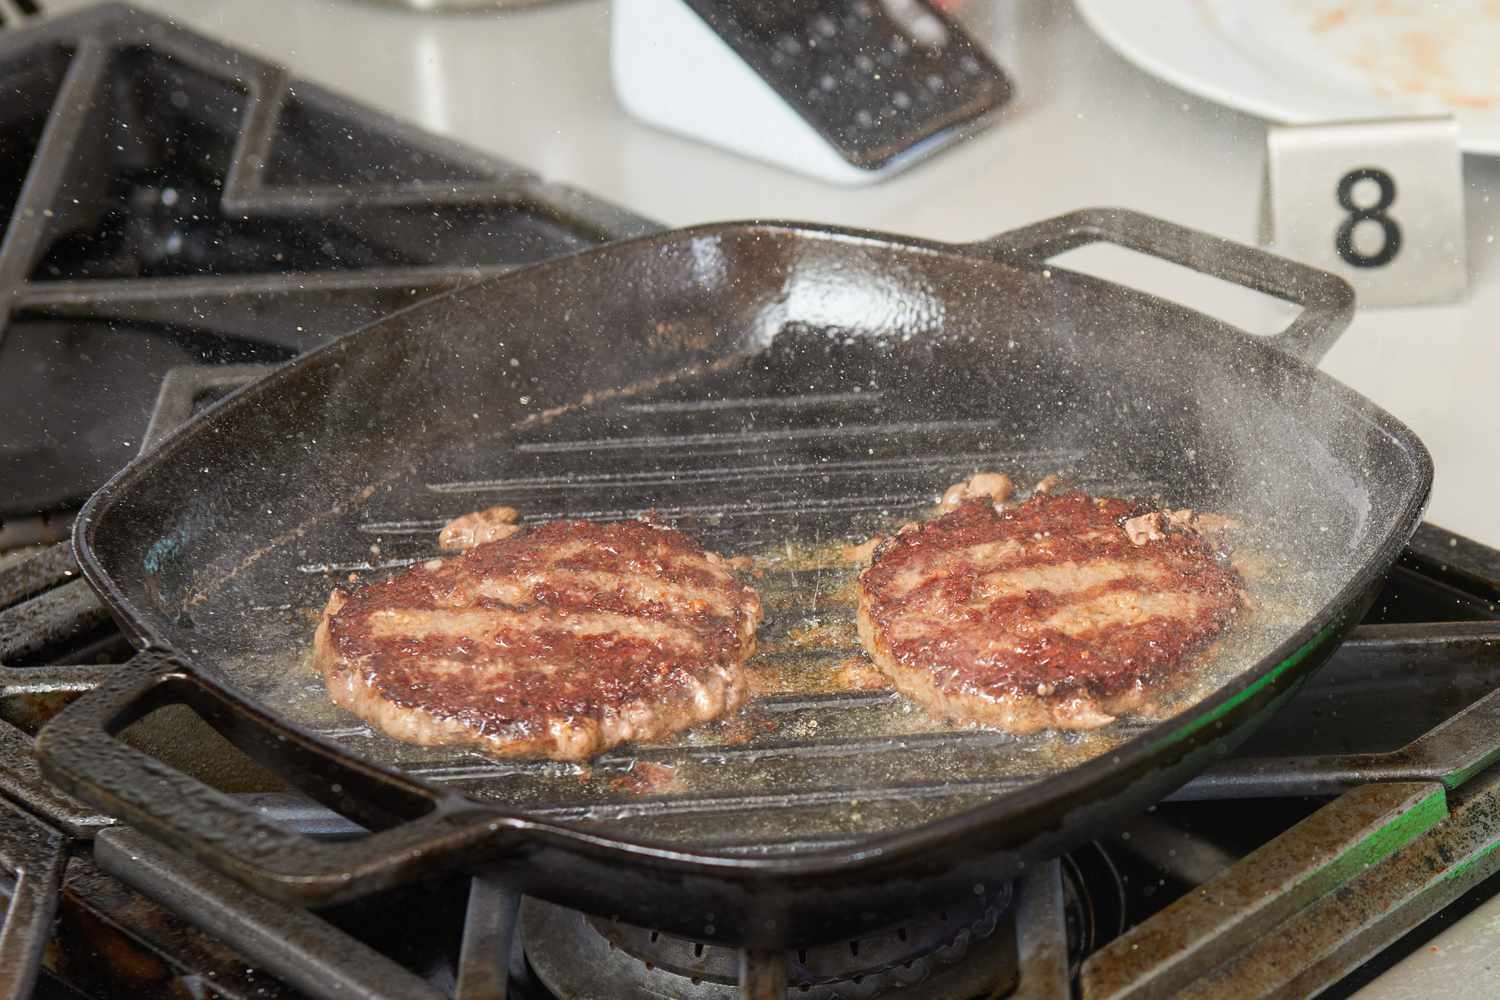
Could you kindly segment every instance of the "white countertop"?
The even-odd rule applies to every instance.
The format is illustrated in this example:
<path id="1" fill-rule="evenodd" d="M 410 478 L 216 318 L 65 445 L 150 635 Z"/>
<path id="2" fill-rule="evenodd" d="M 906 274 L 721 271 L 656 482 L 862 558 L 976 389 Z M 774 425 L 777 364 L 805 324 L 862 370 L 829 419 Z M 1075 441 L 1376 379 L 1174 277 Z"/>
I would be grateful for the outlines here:
<path id="1" fill-rule="evenodd" d="M 608 75 L 608 5 L 602 0 L 580 0 L 503 13 L 443 15 L 411 13 L 348 0 L 134 0 L 387 111 L 603 197 L 670 225 L 750 217 L 781 217 L 893 230 L 941 240 L 968 241 L 1090 204 L 1127 206 L 1240 241 L 1254 241 L 1266 132 L 1261 121 L 1190 96 L 1131 67 L 1095 38 L 1067 4 L 1028 0 L 971 4 L 967 14 L 1014 79 L 1017 97 L 1000 125 L 896 179 L 865 189 L 839 189 L 652 129 L 627 117 L 614 101 Z M 1451 306 L 1362 310 L 1322 366 L 1408 423 L 1433 451 L 1438 474 L 1428 519 L 1492 545 L 1500 545 L 1500 436 L 1492 425 L 1500 382 L 1500 255 L 1492 241 L 1500 225 L 1500 160 L 1467 157 L 1466 164 L 1471 289 L 1467 301 Z M 1286 307 L 1249 292 L 1110 248 L 1090 248 L 1073 257 L 1071 265 L 1164 293 L 1261 333 L 1286 322 Z M 52 0 L 48 9 L 59 12 L 86 5 L 78 0 Z"/>

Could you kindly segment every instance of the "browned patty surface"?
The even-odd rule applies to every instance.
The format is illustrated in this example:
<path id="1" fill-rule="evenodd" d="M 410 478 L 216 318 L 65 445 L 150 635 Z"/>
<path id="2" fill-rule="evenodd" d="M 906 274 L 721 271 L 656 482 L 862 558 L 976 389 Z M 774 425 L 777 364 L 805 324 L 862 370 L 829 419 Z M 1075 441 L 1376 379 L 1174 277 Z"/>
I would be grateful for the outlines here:
<path id="1" fill-rule="evenodd" d="M 883 542 L 860 579 L 859 632 L 866 649 L 899 689 L 934 714 L 1025 733 L 1041 728 L 1090 729 L 1146 704 L 1151 694 L 1180 686 L 1191 658 L 1225 630 L 1243 604 L 1243 584 L 1222 553 L 1197 533 L 1175 522 L 1143 544 L 1134 544 L 1121 524 L 1152 510 L 1127 500 L 1094 497 L 1076 492 L 1053 496 L 1039 494 L 1010 510 L 999 509 L 986 498 L 966 501 L 953 512 Z"/>
<path id="2" fill-rule="evenodd" d="M 753 652 L 762 607 L 754 591 L 737 583 L 722 560 L 679 531 L 638 521 L 607 523 L 559 520 L 471 548 L 459 555 L 425 562 L 364 586 L 334 589 L 315 637 L 315 657 L 333 700 L 397 739 L 423 744 L 471 744 L 492 755 L 582 759 L 623 741 L 659 738 L 738 707 L 747 693 L 742 664 Z"/>

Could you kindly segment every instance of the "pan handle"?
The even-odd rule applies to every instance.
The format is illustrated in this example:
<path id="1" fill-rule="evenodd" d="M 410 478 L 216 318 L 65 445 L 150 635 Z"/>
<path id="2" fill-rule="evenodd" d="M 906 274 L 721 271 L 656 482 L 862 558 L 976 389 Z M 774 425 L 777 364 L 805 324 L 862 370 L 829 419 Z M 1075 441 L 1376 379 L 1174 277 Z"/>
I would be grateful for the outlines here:
<path id="1" fill-rule="evenodd" d="M 519 840 L 519 822 L 451 792 L 443 792 L 409 778 L 388 775 L 271 718 L 166 653 L 147 651 L 112 671 L 96 690 L 74 701 L 40 731 L 35 746 L 44 773 L 68 791 L 108 811 L 111 815 L 262 893 L 286 902 L 316 906 L 356 899 L 411 879 L 500 853 Z M 273 825 L 248 805 L 114 738 L 122 729 L 161 707 L 186 705 L 259 764 L 291 780 L 312 797 L 376 832 L 349 841 L 318 841 Z"/>
<path id="2" fill-rule="evenodd" d="M 1106 242 L 1153 256 L 1301 305 L 1302 311 L 1285 330 L 1268 338 L 1281 350 L 1310 365 L 1316 365 L 1354 317 L 1354 289 L 1338 276 L 1247 245 L 1237 243 L 1130 210 L 1114 208 L 1090 208 L 1045 220 L 965 247 L 992 256 L 1035 265 L 1064 252 L 1093 242 Z"/>

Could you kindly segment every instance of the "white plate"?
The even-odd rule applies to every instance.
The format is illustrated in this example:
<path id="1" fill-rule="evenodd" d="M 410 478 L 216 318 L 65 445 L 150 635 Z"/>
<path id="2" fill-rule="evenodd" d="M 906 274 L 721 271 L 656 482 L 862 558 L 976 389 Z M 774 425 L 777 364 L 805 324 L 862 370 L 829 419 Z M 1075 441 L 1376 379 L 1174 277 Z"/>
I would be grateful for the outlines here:
<path id="1" fill-rule="evenodd" d="M 1441 4 L 1410 0 L 1075 0 L 1078 11 L 1099 36 L 1135 66 L 1194 94 L 1273 121 L 1292 124 L 1452 113 L 1459 123 L 1460 146 L 1470 152 L 1500 155 L 1500 3 L 1493 0 L 1450 0 Z"/>

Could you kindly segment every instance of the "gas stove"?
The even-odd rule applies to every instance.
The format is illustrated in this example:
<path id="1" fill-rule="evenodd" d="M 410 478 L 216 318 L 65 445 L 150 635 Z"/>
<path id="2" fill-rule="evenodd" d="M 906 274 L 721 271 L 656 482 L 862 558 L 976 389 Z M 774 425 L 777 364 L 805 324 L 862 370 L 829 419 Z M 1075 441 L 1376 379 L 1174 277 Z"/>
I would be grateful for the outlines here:
<path id="1" fill-rule="evenodd" d="M 846 941 L 814 942 L 775 956 L 743 952 L 510 895 L 481 874 L 413 884 L 356 904 L 314 912 L 276 904 L 76 802 L 41 777 L 29 753 L 31 735 L 67 701 L 90 688 L 129 653 L 60 545 L 14 560 L 0 575 L 0 786 L 7 800 L 0 828 L 0 866 L 21 874 L 5 887 L 13 900 L 3 942 L 16 963 L 0 967 L 17 983 L 27 962 L 42 961 L 41 995 L 156 995 L 189 988 L 221 996 L 761 997 L 790 994 L 820 997 L 1155 996 L 1180 991 L 1206 996 L 1349 994 L 1496 890 L 1500 822 L 1500 694 L 1500 554 L 1424 525 L 1367 618 L 1329 663 L 1250 744 L 1111 837 L 948 908 Z M 337 839 L 360 831 L 340 817 L 292 794 L 245 791 L 264 816 L 300 832 Z M 167 383 L 159 413 L 188 412 L 254 372 L 177 372 Z M 207 732 L 189 738 L 160 726 L 137 737 L 175 767 L 202 770 L 190 757 L 220 752 Z"/>
<path id="2" fill-rule="evenodd" d="M 33 544 L 0 556 L 0 894 L 10 898 L 0 939 L 0 996 L 442 997 L 899 998 L 1352 995 L 1498 890 L 1500 832 L 1500 553 L 1429 525 L 1421 528 L 1362 626 L 1248 745 L 1112 836 L 941 909 L 848 940 L 812 941 L 783 952 L 744 951 L 515 896 L 480 872 L 410 884 L 353 904 L 311 911 L 275 903 L 99 813 L 48 782 L 35 763 L 31 742 L 42 725 L 136 654 L 81 578 L 66 544 Z M 131 454 L 279 360 L 422 296 L 527 262 L 650 228 L 643 219 L 376 115 L 262 62 L 125 8 L 107 8 L 0 41 L 0 75 L 41 98 L 1 110 L 0 205 L 13 218 L 0 249 L 0 288 L 9 316 L 0 350 L 27 363 L 27 391 L 0 394 L 32 437 L 6 440 L 10 544 L 62 534 L 72 505 Z M 150 716 L 127 735 L 162 759 L 252 803 L 265 818 L 313 837 L 346 838 L 360 830 L 259 771 L 200 720 Z"/>

